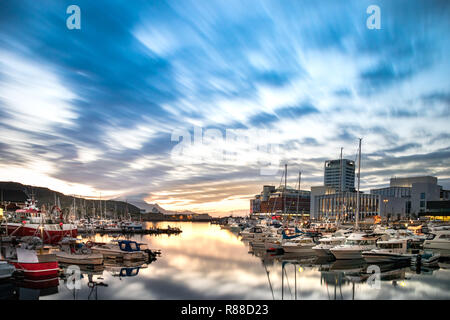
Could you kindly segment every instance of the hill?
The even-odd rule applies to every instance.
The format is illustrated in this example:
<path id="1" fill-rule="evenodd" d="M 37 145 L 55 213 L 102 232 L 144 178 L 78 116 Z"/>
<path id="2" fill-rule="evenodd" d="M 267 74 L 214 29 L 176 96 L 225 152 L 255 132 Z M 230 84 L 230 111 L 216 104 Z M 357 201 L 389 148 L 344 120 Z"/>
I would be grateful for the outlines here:
<path id="1" fill-rule="evenodd" d="M 87 199 L 75 197 L 51 190 L 47 188 L 20 184 L 15 182 L 0 182 L 0 192 L 3 191 L 3 194 L 8 194 L 8 191 L 24 191 L 30 199 L 33 193 L 39 207 L 40 206 L 45 205 L 47 208 L 52 207 L 55 203 L 55 198 L 59 200 L 62 210 L 68 212 L 73 205 L 75 199 L 76 206 L 79 210 L 83 207 L 86 208 L 86 212 L 91 216 L 94 211 L 99 215 L 100 200 Z M 106 206 L 106 211 L 108 216 L 113 216 L 115 212 L 119 216 L 125 214 L 128 206 L 128 212 L 133 216 L 139 215 L 140 211 L 139 207 L 123 201 L 111 200 L 101 200 L 102 213 L 105 211 L 105 204 Z"/>

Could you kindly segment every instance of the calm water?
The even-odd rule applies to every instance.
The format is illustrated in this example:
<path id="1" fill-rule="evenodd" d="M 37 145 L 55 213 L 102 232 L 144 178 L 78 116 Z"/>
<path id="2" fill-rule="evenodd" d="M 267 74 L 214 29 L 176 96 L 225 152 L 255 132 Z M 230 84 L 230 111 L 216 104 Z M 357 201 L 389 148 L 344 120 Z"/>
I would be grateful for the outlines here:
<path id="1" fill-rule="evenodd" d="M 0 283 L 0 298 L 38 299 L 287 299 L 450 299 L 450 272 L 448 264 L 442 264 L 439 269 L 412 270 L 409 266 L 390 266 L 382 268 L 380 289 L 372 288 L 367 281 L 366 267 L 360 262 L 348 263 L 319 261 L 313 258 L 268 255 L 258 251 L 254 252 L 234 234 L 217 226 L 206 223 L 163 223 L 154 224 L 162 228 L 168 225 L 180 227 L 183 231 L 180 235 L 138 236 L 131 238 L 148 244 L 151 249 L 161 249 L 162 255 L 155 261 L 137 268 L 133 266 L 109 265 L 103 270 L 83 273 L 81 290 L 70 290 L 61 279 L 49 283 L 15 286 L 9 283 Z M 108 236 L 95 236 L 95 241 L 108 241 L 114 238 Z"/>

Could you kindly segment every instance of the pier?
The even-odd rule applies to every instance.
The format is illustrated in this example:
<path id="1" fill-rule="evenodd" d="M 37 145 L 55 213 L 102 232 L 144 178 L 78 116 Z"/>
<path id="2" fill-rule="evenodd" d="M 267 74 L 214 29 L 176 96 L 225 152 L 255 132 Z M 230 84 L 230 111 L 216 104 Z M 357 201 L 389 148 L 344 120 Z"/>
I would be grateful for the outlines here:
<path id="1" fill-rule="evenodd" d="M 102 229 L 88 230 L 83 230 L 79 229 L 77 234 L 139 234 L 143 235 L 166 234 L 170 235 L 175 234 L 179 234 L 183 231 L 178 228 L 165 228 L 167 229 L 159 228 L 153 228 L 149 229 L 140 229 L 134 230 L 130 229 L 114 230 L 106 230 Z"/>

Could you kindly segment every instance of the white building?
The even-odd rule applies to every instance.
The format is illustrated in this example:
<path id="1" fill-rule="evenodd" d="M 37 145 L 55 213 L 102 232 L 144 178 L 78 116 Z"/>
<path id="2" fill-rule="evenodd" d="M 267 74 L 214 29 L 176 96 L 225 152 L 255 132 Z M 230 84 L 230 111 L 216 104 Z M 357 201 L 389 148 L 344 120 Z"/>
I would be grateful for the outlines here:
<path id="1" fill-rule="evenodd" d="M 329 160 L 325 161 L 324 172 L 324 186 L 335 188 L 336 192 L 343 191 L 351 191 L 355 189 L 355 162 L 351 160 L 346 159 L 342 159 L 342 166 L 340 158 L 337 160 Z"/>

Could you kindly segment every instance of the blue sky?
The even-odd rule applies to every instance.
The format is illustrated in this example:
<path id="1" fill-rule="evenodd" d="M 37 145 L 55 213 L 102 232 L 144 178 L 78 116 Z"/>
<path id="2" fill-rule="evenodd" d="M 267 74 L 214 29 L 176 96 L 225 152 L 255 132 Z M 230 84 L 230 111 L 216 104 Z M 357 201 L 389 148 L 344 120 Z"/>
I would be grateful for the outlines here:
<path id="1" fill-rule="evenodd" d="M 260 191 L 262 184 L 279 184 L 281 172 L 262 176 L 257 153 L 250 147 L 257 138 L 278 143 L 280 164 L 288 162 L 290 184 L 294 186 L 298 170 L 302 170 L 302 188 L 323 183 L 323 160 L 338 157 L 342 146 L 346 158 L 355 159 L 358 137 L 363 137 L 362 189 L 387 185 L 390 177 L 428 174 L 438 176 L 440 185 L 450 188 L 450 128 L 449 124 L 450 88 L 449 36 L 450 4 L 446 1 L 362 1 L 291 0 L 281 1 L 197 1 L 13 1 L 0 2 L 0 180 L 10 180 L 53 188 L 66 193 L 93 196 L 140 198 L 169 208 L 213 212 L 248 209 L 248 198 Z M 219 130 L 223 135 L 228 128 L 253 132 L 247 145 L 216 143 L 188 148 L 182 162 L 172 160 L 171 153 L 177 142 L 170 139 L 175 130 L 187 130 L 193 135 L 194 127 Z M 66 8 L 73 3 L 81 8 L 81 30 L 68 30 Z M 366 26 L 368 5 L 378 5 L 381 10 L 381 30 L 369 30 Z M 207 156 L 210 151 L 223 148 L 244 150 L 233 162 Z M 201 162 L 188 160 L 200 154 L 205 157 Z M 261 134 L 262 129 L 271 130 L 269 135 Z"/>

